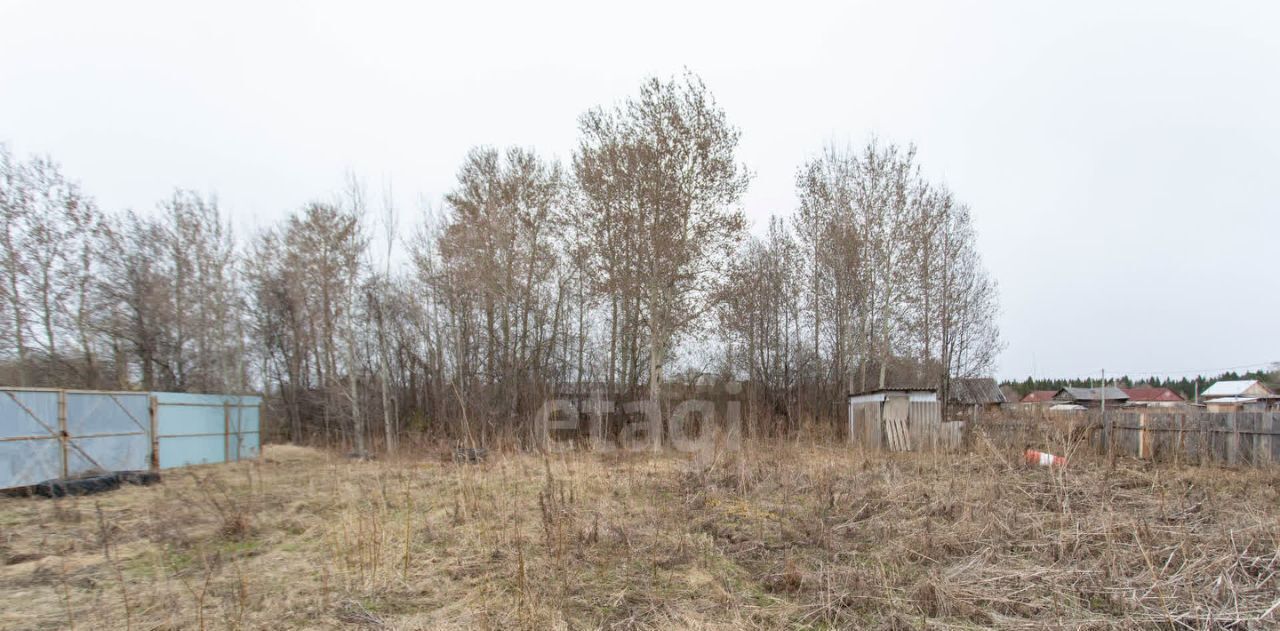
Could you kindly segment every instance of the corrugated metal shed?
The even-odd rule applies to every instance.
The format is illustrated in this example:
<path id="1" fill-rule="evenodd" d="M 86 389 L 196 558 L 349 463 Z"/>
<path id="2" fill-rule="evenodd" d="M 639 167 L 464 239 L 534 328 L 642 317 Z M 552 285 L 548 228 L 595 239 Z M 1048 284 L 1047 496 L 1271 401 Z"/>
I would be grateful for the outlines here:
<path id="1" fill-rule="evenodd" d="M 966 405 L 991 405 L 1005 403 L 1006 400 L 994 378 L 958 378 L 950 381 L 948 392 L 948 402 Z"/>

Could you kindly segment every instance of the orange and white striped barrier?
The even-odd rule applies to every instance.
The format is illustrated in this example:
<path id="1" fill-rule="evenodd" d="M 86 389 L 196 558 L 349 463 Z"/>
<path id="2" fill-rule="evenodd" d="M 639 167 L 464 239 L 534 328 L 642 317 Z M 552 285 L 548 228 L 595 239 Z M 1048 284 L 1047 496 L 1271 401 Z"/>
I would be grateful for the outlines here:
<path id="1" fill-rule="evenodd" d="M 1030 449 L 1027 449 L 1025 453 L 1025 460 L 1028 465 L 1037 465 L 1049 467 L 1064 467 L 1068 464 L 1066 458 L 1043 452 Z"/>

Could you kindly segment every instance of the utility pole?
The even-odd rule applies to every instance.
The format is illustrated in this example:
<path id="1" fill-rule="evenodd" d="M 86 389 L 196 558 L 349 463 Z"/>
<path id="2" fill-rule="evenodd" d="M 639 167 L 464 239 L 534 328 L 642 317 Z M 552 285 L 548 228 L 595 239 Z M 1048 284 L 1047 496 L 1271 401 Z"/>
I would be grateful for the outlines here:
<path id="1" fill-rule="evenodd" d="M 1106 414 L 1106 398 L 1107 394 L 1106 389 L 1107 386 L 1106 381 L 1105 369 L 1101 370 L 1101 385 L 1100 396 L 1102 421 L 1107 429 L 1108 449 L 1108 458 L 1109 468 L 1114 469 L 1115 463 L 1115 450 L 1116 440 L 1114 423 L 1109 420 Z"/>
<path id="2" fill-rule="evenodd" d="M 1105 420 L 1106 407 L 1105 402 L 1106 391 L 1105 393 L 1106 384 L 1105 369 L 1102 369 L 1101 374 L 1101 380 L 1100 399 L 1102 416 Z"/>

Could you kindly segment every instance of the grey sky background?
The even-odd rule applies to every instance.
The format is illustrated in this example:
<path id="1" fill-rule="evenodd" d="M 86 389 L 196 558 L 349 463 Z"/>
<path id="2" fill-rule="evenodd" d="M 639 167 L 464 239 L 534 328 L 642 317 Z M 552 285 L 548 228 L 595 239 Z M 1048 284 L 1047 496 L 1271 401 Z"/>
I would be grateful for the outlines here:
<path id="1" fill-rule="evenodd" d="M 213 192 L 243 234 L 274 223 L 309 200 L 335 195 L 349 170 L 364 179 L 373 194 L 390 184 L 404 234 L 448 191 L 463 156 L 472 145 L 524 145 L 569 162 L 581 112 L 631 95 L 646 75 L 671 76 L 686 67 L 702 76 L 742 133 L 741 158 L 756 175 L 743 206 L 759 233 L 770 215 L 791 213 L 795 168 L 827 143 L 915 142 L 925 172 L 972 206 L 986 263 L 1001 286 L 1005 351 L 997 365 L 1000 377 L 1142 373 L 1212 372 L 1280 360 L 1280 253 L 1280 5 L 1273 3 L 846 3 L 726 3 L 648 2 L 629 6 L 460 3 L 437 6 L 366 3 L 92 3 L 0 1 L 0 137 L 16 154 L 49 153 L 107 209 L 151 210 L 176 187 Z"/>

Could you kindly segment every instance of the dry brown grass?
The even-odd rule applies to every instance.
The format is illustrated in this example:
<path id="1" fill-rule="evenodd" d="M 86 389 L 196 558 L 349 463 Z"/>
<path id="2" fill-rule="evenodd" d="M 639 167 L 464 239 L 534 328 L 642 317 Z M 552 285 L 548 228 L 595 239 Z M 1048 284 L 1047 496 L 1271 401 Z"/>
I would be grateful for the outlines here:
<path id="1" fill-rule="evenodd" d="M 1155 466 L 1123 461 L 1116 471 L 1082 462 L 1065 471 L 1021 468 L 1013 454 L 990 449 L 979 455 L 865 455 L 843 449 L 771 442 L 705 461 L 678 454 L 493 455 L 486 465 L 457 465 L 435 457 L 385 462 L 356 462 L 297 447 L 270 446 L 261 462 L 168 472 L 164 484 L 78 499 L 0 499 L 0 627 L 7 628 L 583 628 L 1045 628 L 1270 628 L 1280 623 L 1280 472 Z"/>

